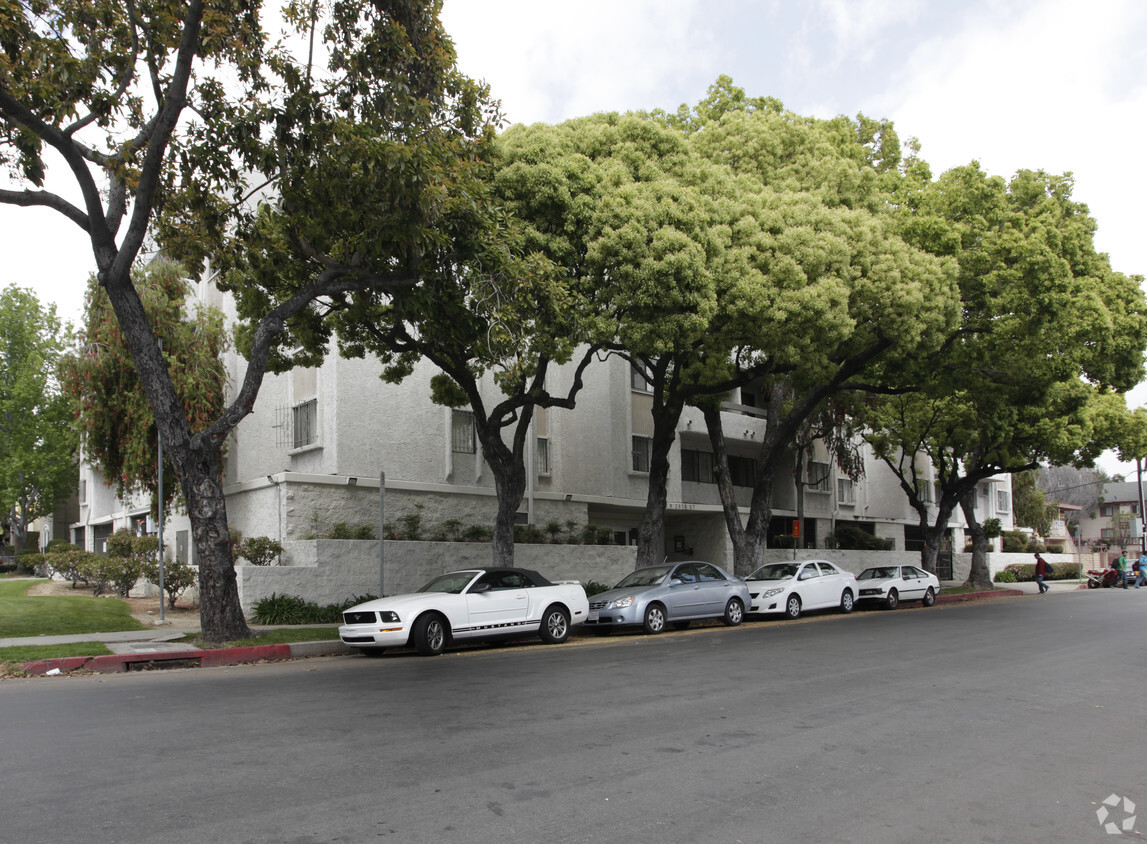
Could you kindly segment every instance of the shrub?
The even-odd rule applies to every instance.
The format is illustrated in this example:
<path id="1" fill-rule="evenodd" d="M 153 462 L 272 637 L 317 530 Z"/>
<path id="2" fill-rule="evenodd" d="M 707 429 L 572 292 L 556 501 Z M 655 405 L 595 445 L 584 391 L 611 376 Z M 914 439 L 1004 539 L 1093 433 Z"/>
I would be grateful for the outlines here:
<path id="1" fill-rule="evenodd" d="M 538 544 L 544 542 L 544 535 L 542 531 L 538 526 L 530 524 L 516 524 L 514 527 L 514 539 L 516 543 L 531 544 Z"/>
<path id="2" fill-rule="evenodd" d="M 165 560 L 163 574 L 163 590 L 167 597 L 169 607 L 174 608 L 178 597 L 189 588 L 198 583 L 198 569 L 181 560 Z M 159 586 L 159 567 L 157 559 L 153 559 L 144 565 L 143 576 L 154 585 Z"/>
<path id="3" fill-rule="evenodd" d="M 373 600 L 376 596 L 370 594 L 352 597 L 339 604 L 330 604 L 322 606 L 299 597 L 274 594 L 257 602 L 254 609 L 254 621 L 259 624 L 285 625 L 308 624 L 333 624 L 342 622 L 342 612 L 350 607 L 369 600 Z"/>
<path id="4" fill-rule="evenodd" d="M 283 546 L 277 541 L 264 536 L 256 536 L 240 541 L 235 549 L 236 556 L 246 559 L 250 564 L 257 566 L 269 566 L 279 558 L 283 551 Z"/>
<path id="5" fill-rule="evenodd" d="M 36 552 L 19 555 L 15 564 L 6 568 L 11 571 L 19 571 L 32 573 L 45 563 L 47 559 L 46 555 Z"/>
<path id="6" fill-rule="evenodd" d="M 598 581 L 590 580 L 583 586 L 587 596 L 592 596 L 607 591 L 613 587 L 609 585 Z"/>
<path id="7" fill-rule="evenodd" d="M 892 550 L 894 544 L 893 540 L 879 538 L 854 525 L 846 524 L 840 524 L 833 535 L 836 542 L 836 547 L 842 550 L 852 550 L 883 551 Z M 795 544 L 791 546 L 777 546 L 780 547 L 795 547 Z"/>
<path id="8" fill-rule="evenodd" d="M 493 530 L 490 526 L 484 525 L 471 525 L 462 532 L 462 540 L 468 542 L 488 542 L 492 540 L 493 536 Z"/>
<path id="9" fill-rule="evenodd" d="M 356 525 L 350 525 L 344 522 L 335 523 L 324 538 L 338 540 L 373 540 L 377 538 L 375 530 L 372 526 L 364 524 Z M 386 530 L 392 530 L 389 525 Z M 397 538 L 388 535 L 387 538 Z"/>
<path id="10" fill-rule="evenodd" d="M 61 538 L 57 538 L 49 541 L 49 542 L 46 548 L 46 553 L 53 553 L 70 549 L 74 547 L 66 540 Z"/>
<path id="11" fill-rule="evenodd" d="M 1002 535 L 1002 551 L 1006 553 L 1020 553 L 1026 550 L 1028 542 L 1027 536 L 1023 532 L 1017 531 L 1005 531 Z"/>
<path id="12" fill-rule="evenodd" d="M 1015 583 L 1017 580 L 1015 573 L 1005 568 L 1004 570 L 998 571 L 994 577 L 994 581 L 998 583 Z"/>

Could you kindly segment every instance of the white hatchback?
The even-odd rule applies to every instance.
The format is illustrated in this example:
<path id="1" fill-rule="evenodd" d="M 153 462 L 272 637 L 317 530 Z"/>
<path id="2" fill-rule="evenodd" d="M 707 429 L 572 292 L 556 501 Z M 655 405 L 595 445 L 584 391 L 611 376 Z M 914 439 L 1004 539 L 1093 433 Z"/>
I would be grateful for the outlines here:
<path id="1" fill-rule="evenodd" d="M 857 600 L 864 602 L 879 602 L 889 609 L 895 609 L 902 601 L 919 600 L 925 608 L 933 605 L 940 590 L 939 579 L 934 575 L 912 565 L 867 567 L 857 578 L 859 589 Z"/>
<path id="2" fill-rule="evenodd" d="M 806 560 L 789 562 L 772 563 L 761 566 L 745 579 L 750 591 L 752 614 L 765 614 L 782 613 L 790 619 L 796 619 L 806 610 L 837 608 L 843 613 L 852 613 L 857 595 L 857 581 L 854 575 L 825 560 Z"/>

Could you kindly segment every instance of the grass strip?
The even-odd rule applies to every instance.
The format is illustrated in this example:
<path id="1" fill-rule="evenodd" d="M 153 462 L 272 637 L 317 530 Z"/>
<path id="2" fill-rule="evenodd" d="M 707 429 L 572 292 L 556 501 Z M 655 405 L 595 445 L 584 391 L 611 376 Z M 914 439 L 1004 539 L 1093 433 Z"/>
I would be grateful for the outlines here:
<path id="1" fill-rule="evenodd" d="M 27 596 L 27 591 L 33 585 L 42 581 L 23 580 L 0 582 L 0 638 L 10 638 L 45 635 L 71 635 L 99 632 L 114 632 L 148 629 L 132 617 L 129 605 L 120 599 L 79 594 L 72 596 Z"/>

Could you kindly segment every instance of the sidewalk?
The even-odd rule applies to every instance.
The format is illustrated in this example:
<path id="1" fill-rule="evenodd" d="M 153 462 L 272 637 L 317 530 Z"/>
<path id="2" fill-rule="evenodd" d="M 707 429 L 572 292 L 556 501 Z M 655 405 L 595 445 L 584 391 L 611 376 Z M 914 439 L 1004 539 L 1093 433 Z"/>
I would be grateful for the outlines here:
<path id="1" fill-rule="evenodd" d="M 79 670 L 97 673 L 113 673 L 169 667 L 204 667 L 329 655 L 350 654 L 358 652 L 338 640 L 286 643 L 230 648 L 197 648 L 181 640 L 188 634 L 195 634 L 197 630 L 158 628 L 146 630 L 56 636 L 43 636 L 0 639 L 0 648 L 7 647 L 72 644 L 94 642 L 105 644 L 113 654 L 97 656 L 64 657 L 33 661 L 24 665 L 24 670 L 31 674 L 68 673 Z M 251 626 L 252 631 L 266 631 L 278 628 L 272 626 Z"/>

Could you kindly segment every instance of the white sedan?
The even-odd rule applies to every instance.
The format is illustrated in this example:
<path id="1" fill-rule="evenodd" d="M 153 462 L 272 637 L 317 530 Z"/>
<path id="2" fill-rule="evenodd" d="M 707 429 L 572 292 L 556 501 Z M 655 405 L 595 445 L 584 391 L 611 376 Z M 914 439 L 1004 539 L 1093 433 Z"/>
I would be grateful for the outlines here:
<path id="1" fill-rule="evenodd" d="M 844 613 L 852 612 L 857 595 L 857 580 L 852 574 L 825 560 L 807 560 L 763 565 L 746 578 L 752 601 L 751 614 L 782 613 L 792 620 L 798 618 L 804 610 L 837 608 Z"/>
<path id="2" fill-rule="evenodd" d="M 583 587 L 576 581 L 551 582 L 536 572 L 517 568 L 459 570 L 439 576 L 414 593 L 376 599 L 347 609 L 343 614 L 344 624 L 339 628 L 340 640 L 367 653 L 379 653 L 386 647 L 414 647 L 421 655 L 437 655 L 453 642 L 483 640 L 536 634 L 547 644 L 562 643 L 567 639 L 572 625 L 583 623 L 588 613 L 588 601 Z"/>
<path id="3" fill-rule="evenodd" d="M 895 609 L 903 600 L 919 600 L 925 608 L 933 605 L 940 590 L 940 584 L 936 575 L 911 565 L 868 567 L 857 578 L 859 589 L 857 601 L 868 602 L 882 602 L 887 609 Z"/>

